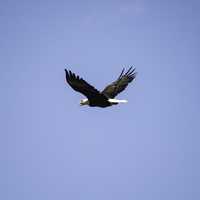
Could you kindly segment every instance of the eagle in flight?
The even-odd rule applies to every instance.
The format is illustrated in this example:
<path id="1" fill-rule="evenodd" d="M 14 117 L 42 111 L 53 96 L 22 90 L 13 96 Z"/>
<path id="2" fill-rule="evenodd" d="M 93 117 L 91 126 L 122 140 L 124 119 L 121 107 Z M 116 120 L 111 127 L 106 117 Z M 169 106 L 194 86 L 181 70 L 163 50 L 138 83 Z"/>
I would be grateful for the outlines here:
<path id="1" fill-rule="evenodd" d="M 69 70 L 65 69 L 66 81 L 74 90 L 81 93 L 85 96 L 88 98 L 83 99 L 80 101 L 80 105 L 87 105 L 93 107 L 100 107 L 104 108 L 109 106 L 116 105 L 120 103 L 127 103 L 127 100 L 119 100 L 114 98 L 127 87 L 129 83 L 133 81 L 135 79 L 137 72 L 135 72 L 135 68 L 130 67 L 125 74 L 124 70 L 125 71 L 124 67 L 120 75 L 117 79 L 117 80 L 105 87 L 105 89 L 101 92 L 88 83 L 83 79 Z"/>

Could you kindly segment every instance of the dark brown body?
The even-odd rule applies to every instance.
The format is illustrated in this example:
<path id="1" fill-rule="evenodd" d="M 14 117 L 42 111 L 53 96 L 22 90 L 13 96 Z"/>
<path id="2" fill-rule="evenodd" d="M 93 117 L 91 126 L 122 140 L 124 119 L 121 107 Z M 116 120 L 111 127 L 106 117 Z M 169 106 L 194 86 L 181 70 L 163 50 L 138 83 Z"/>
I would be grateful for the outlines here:
<path id="1" fill-rule="evenodd" d="M 103 108 L 118 104 L 119 103 L 110 103 L 107 98 L 93 98 L 95 99 L 90 99 L 89 102 L 89 106 L 94 107 L 102 107 Z"/>

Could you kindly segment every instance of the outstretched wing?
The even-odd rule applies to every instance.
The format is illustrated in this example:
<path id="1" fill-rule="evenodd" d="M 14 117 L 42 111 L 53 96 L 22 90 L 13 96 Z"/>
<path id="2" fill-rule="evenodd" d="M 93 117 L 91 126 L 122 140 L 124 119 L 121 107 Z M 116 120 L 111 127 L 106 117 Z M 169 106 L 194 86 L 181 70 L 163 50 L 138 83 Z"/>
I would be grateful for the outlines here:
<path id="1" fill-rule="evenodd" d="M 117 80 L 106 87 L 102 92 L 102 94 L 103 94 L 109 98 L 114 98 L 116 96 L 126 88 L 130 82 L 134 80 L 136 76 L 137 72 L 135 72 L 135 68 L 130 67 L 126 73 L 124 73 L 124 68 L 122 71 L 120 75 Z"/>
<path id="2" fill-rule="evenodd" d="M 65 68 L 66 79 L 67 83 L 76 91 L 81 93 L 87 97 L 89 99 L 97 97 L 97 96 L 101 95 L 99 91 L 89 84 L 84 80 L 77 75 L 77 76 L 69 70 L 68 72 Z"/>

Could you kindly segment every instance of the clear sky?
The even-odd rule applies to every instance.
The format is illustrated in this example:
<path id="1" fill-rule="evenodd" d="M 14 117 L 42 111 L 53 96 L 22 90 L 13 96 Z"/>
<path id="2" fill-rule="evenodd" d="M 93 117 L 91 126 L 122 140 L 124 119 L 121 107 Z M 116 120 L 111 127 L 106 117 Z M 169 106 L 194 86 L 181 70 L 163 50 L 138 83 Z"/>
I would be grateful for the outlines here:
<path id="1" fill-rule="evenodd" d="M 44 1 L 7 0 L 0 2 L 0 69 L 1 101 L 0 108 L 0 154 L 1 158 L 0 171 L 0 199 L 5 200 L 145 200 L 200 200 L 200 92 L 199 88 L 200 84 L 199 76 L 200 70 L 200 2 L 196 0 L 186 1 L 171 0 L 167 1 L 152 0 L 112 1 L 75 1 Z M 109 83 L 115 80 L 123 67 L 127 68 L 132 65 L 137 68 L 138 75 L 136 79 L 118 98 L 128 99 L 129 103 L 105 109 L 85 107 L 79 107 L 79 101 L 84 96 L 75 92 L 65 83 L 64 68 L 70 69 L 101 90 Z"/>

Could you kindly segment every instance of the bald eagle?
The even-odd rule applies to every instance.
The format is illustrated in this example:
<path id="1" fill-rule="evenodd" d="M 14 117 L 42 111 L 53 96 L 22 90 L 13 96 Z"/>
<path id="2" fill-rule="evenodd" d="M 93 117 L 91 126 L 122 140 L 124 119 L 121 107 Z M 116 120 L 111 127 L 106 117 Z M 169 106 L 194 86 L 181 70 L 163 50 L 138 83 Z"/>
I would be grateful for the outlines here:
<path id="1" fill-rule="evenodd" d="M 137 72 L 135 72 L 135 68 L 130 67 L 126 73 L 123 72 L 125 71 L 124 67 L 120 75 L 117 79 L 117 80 L 106 86 L 104 90 L 100 92 L 95 88 L 77 75 L 76 75 L 72 72 L 69 70 L 65 69 L 66 82 L 76 91 L 82 93 L 83 95 L 87 97 L 88 98 L 80 100 L 80 105 L 87 105 L 93 107 L 100 107 L 104 108 L 109 106 L 116 105 L 119 103 L 125 103 L 128 101 L 126 100 L 119 100 L 114 98 L 127 87 L 129 83 L 133 81 L 135 79 Z"/>

